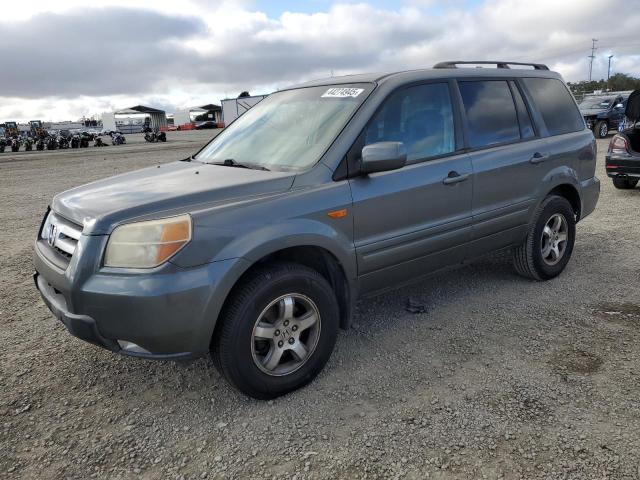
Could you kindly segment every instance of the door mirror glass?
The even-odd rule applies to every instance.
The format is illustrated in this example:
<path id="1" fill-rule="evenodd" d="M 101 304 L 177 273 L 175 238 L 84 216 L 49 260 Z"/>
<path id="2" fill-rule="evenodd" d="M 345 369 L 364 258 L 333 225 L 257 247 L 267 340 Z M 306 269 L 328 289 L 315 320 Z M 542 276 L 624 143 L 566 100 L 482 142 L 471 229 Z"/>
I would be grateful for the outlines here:
<path id="1" fill-rule="evenodd" d="M 388 142 L 378 142 L 365 146 L 362 151 L 361 172 L 365 174 L 393 170 L 401 168 L 406 164 L 407 156 L 406 150 L 402 142 L 386 141 Z"/>
<path id="2" fill-rule="evenodd" d="M 622 103 L 617 103 L 619 104 L 616 104 L 614 108 L 617 109 L 622 109 L 624 107 Z"/>

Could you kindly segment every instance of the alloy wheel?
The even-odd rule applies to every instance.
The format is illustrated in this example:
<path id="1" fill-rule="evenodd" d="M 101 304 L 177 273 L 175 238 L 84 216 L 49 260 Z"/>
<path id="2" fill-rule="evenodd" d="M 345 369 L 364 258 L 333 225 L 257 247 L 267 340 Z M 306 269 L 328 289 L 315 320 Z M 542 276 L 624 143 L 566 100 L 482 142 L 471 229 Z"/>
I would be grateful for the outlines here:
<path id="1" fill-rule="evenodd" d="M 603 138 L 607 136 L 608 132 L 608 127 L 606 123 L 603 123 L 600 128 L 600 137 Z"/>
<path id="2" fill-rule="evenodd" d="M 541 242 L 541 250 L 543 261 L 549 265 L 555 265 L 561 260 L 566 250 L 568 238 L 568 224 L 566 218 L 561 213 L 556 213 L 550 217 L 543 228 Z"/>
<path id="3" fill-rule="evenodd" d="M 290 293 L 273 300 L 261 313 L 254 326 L 251 341 L 251 350 L 254 363 L 260 370 L 269 375 L 276 376 L 282 376 L 291 374 L 303 366 L 312 355 L 317 345 L 320 336 L 321 322 L 320 312 L 314 302 L 309 298 L 301 294 Z"/>

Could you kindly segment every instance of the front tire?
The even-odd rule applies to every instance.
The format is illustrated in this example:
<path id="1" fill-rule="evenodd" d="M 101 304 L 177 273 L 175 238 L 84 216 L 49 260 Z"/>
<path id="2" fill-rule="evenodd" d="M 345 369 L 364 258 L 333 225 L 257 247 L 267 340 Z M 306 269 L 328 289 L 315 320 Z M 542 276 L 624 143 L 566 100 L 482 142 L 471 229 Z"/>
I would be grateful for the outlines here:
<path id="1" fill-rule="evenodd" d="M 335 294 L 326 279 L 316 271 L 301 265 L 290 263 L 279 263 L 257 269 L 235 289 L 221 314 L 212 344 L 212 353 L 215 364 L 228 381 L 245 394 L 260 399 L 271 399 L 300 388 L 314 379 L 326 364 L 333 350 L 337 336 L 339 321 L 339 311 Z"/>
<path id="2" fill-rule="evenodd" d="M 575 241 L 575 214 L 571 205 L 564 197 L 553 195 L 544 199 L 538 208 L 528 234 L 523 243 L 514 249 L 514 267 L 519 274 L 525 277 L 537 280 L 548 280 L 557 276 L 564 270 L 571 256 Z"/>
<path id="3" fill-rule="evenodd" d="M 608 129 L 609 131 L 608 125 L 606 121 L 600 121 L 595 124 L 594 129 L 594 134 L 595 134 L 597 138 L 606 138 L 608 134 Z"/>
<path id="4" fill-rule="evenodd" d="M 635 188 L 638 182 L 638 179 L 622 178 L 614 178 L 612 179 L 614 187 L 618 189 L 622 189 L 626 190 Z"/>

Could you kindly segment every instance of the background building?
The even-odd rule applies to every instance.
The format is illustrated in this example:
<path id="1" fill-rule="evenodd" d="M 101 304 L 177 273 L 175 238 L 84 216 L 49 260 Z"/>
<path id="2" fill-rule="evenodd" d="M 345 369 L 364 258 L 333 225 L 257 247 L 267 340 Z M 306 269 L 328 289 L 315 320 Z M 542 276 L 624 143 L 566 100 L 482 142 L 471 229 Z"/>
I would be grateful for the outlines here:
<path id="1" fill-rule="evenodd" d="M 102 121 L 103 129 L 110 130 L 117 130 L 123 133 L 138 133 L 143 131 L 145 127 L 158 130 L 166 128 L 167 124 L 167 120 L 165 111 L 141 105 L 137 105 L 129 108 L 113 112 L 106 112 L 102 114 Z"/>

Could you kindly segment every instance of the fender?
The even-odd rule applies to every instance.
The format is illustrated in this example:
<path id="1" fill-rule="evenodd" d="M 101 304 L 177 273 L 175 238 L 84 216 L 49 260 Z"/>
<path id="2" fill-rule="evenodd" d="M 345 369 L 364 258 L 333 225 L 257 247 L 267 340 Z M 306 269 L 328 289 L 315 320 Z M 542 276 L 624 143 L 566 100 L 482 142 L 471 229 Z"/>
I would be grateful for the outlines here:
<path id="1" fill-rule="evenodd" d="M 206 307 L 206 316 L 211 319 L 207 332 L 203 332 L 203 341 L 208 342 L 212 336 L 223 305 L 233 288 L 244 274 L 261 259 L 278 251 L 293 247 L 309 246 L 322 248 L 332 254 L 343 268 L 352 298 L 357 297 L 357 270 L 353 243 L 345 234 L 320 221 L 302 218 L 290 219 L 285 224 L 271 224 L 235 239 L 221 250 L 210 265 L 212 272 L 211 277 L 218 280 Z"/>
<path id="2" fill-rule="evenodd" d="M 351 281 L 356 279 L 357 271 L 353 242 L 342 232 L 323 222 L 306 218 L 295 218 L 288 220 L 284 223 L 269 224 L 235 239 L 229 243 L 216 255 L 216 259 L 223 259 L 233 257 L 241 257 L 252 264 L 268 255 L 287 248 L 302 246 L 311 246 L 323 248 L 331 253 L 343 267 L 346 277 Z"/>
<path id="3" fill-rule="evenodd" d="M 533 203 L 529 211 L 529 225 L 533 220 L 533 216 L 539 206 L 546 197 L 556 188 L 564 185 L 568 185 L 574 189 L 580 200 L 581 198 L 580 192 L 581 186 L 578 175 L 575 169 L 566 165 L 562 165 L 550 170 L 542 179 L 536 192 L 537 201 Z M 581 199 L 578 207 L 581 208 Z"/>

